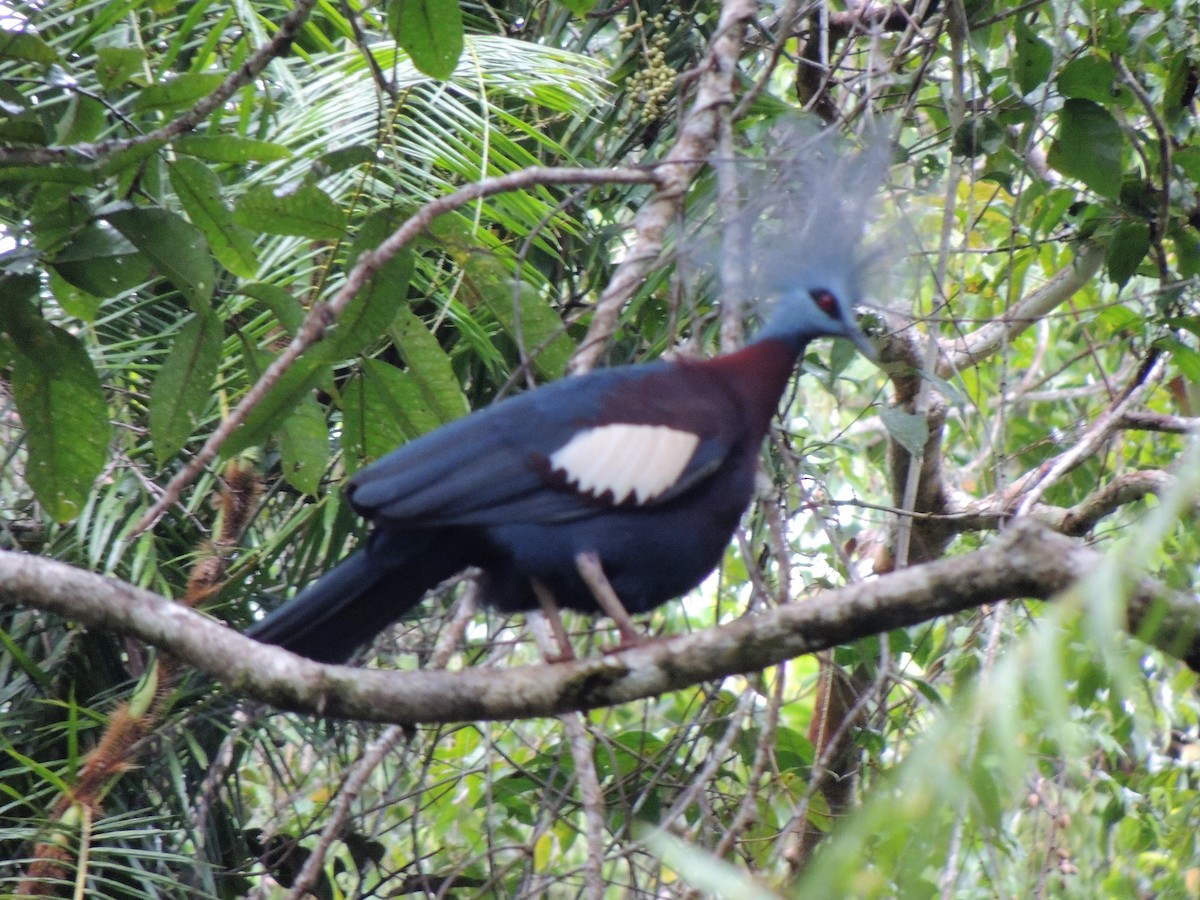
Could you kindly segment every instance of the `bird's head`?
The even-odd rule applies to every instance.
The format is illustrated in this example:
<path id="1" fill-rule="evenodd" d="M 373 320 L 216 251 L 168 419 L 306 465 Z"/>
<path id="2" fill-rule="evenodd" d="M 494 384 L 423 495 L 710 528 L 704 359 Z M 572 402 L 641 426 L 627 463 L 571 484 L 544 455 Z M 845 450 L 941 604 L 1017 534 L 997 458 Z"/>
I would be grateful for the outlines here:
<path id="1" fill-rule="evenodd" d="M 810 340 L 821 337 L 840 337 L 848 339 L 868 358 L 875 359 L 876 351 L 856 321 L 855 306 L 861 302 L 861 288 L 854 276 L 836 275 L 831 273 L 823 277 L 815 275 L 781 288 L 775 295 L 758 337 L 780 339 L 798 350 Z"/>
<path id="2" fill-rule="evenodd" d="M 876 355 L 856 321 L 855 307 L 864 302 L 865 282 L 881 252 L 867 239 L 874 203 L 888 168 L 891 146 L 883 129 L 866 139 L 863 150 L 848 152 L 828 133 L 804 137 L 791 136 L 770 179 L 748 211 L 752 218 L 752 287 L 762 302 L 760 336 L 783 340 L 797 349 L 819 336 L 849 338 L 868 358 Z"/>

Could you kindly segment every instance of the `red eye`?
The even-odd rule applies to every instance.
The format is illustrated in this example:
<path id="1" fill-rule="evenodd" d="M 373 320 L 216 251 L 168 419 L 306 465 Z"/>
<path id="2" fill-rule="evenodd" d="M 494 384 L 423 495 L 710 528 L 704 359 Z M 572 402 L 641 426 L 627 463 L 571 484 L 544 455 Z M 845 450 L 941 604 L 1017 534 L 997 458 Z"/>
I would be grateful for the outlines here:
<path id="1" fill-rule="evenodd" d="M 837 318 L 839 315 L 839 310 L 837 301 L 834 295 L 827 290 L 819 289 L 810 291 L 810 295 L 820 310 L 831 317 Z"/>

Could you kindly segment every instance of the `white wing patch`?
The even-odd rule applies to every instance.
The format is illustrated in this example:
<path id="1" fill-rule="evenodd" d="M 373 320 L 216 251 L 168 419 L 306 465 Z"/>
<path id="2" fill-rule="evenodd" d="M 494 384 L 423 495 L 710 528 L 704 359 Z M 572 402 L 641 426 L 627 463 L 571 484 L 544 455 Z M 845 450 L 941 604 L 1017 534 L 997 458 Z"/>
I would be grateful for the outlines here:
<path id="1" fill-rule="evenodd" d="M 549 457 L 552 470 L 564 476 L 569 483 L 583 493 L 598 497 L 610 491 L 615 504 L 620 504 L 632 495 L 639 505 L 654 499 L 673 487 L 685 469 L 699 443 L 699 435 L 663 426 L 615 423 L 594 428 L 579 433 Z"/>

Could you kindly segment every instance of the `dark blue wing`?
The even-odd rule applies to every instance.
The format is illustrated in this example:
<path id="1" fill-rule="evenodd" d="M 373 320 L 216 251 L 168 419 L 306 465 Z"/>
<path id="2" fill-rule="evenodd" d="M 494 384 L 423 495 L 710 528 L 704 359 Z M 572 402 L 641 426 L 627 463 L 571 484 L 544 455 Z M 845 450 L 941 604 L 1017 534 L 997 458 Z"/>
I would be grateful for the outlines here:
<path id="1" fill-rule="evenodd" d="M 410 442 L 353 476 L 347 490 L 355 510 L 374 520 L 413 526 L 478 525 L 568 521 L 597 514 L 616 505 L 653 506 L 674 498 L 721 467 L 739 429 L 739 409 L 724 390 L 691 366 L 686 375 L 678 365 L 659 363 L 602 370 L 553 383 L 488 407 Z"/>

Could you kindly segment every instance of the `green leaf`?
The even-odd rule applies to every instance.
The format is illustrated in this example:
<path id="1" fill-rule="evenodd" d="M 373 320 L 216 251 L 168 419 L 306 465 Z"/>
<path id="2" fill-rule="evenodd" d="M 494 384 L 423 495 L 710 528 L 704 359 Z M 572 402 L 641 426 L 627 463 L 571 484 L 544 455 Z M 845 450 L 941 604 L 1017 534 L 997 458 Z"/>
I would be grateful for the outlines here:
<path id="1" fill-rule="evenodd" d="M 27 302 L 34 298 L 39 288 L 39 282 L 37 276 L 30 274 L 5 274 L 0 277 L 0 338 L 7 332 L 15 339 L 20 328 L 18 319 L 33 322 L 39 321 L 32 303 Z"/>
<path id="2" fill-rule="evenodd" d="M 972 158 L 980 155 L 993 153 L 1003 145 L 1005 134 L 1004 130 L 995 120 L 988 116 L 972 116 L 965 119 L 955 132 L 951 150 L 957 155 Z"/>
<path id="3" fill-rule="evenodd" d="M 30 166 L 18 165 L 16 166 L 0 166 L 0 183 L 9 182 L 28 183 L 51 182 L 78 185 L 91 185 L 97 177 L 90 171 L 82 167 L 67 165 Z"/>
<path id="4" fill-rule="evenodd" d="M 143 51 L 134 47 L 100 47 L 97 52 L 96 75 L 102 87 L 108 91 L 122 86 L 142 71 L 146 57 Z"/>
<path id="5" fill-rule="evenodd" d="M 390 332 L 396 348 L 404 360 L 408 372 L 418 387 L 429 409 L 436 414 L 442 424 L 460 417 L 470 411 L 469 403 L 456 376 L 449 356 L 418 316 L 406 305 L 402 305 L 391 325 Z"/>
<path id="6" fill-rule="evenodd" d="M 371 165 L 377 163 L 376 148 L 363 144 L 353 144 L 321 155 L 314 164 L 314 170 L 324 175 L 340 172 L 358 165 Z"/>
<path id="7" fill-rule="evenodd" d="M 582 18 L 592 11 L 596 5 L 596 0 L 557 0 L 561 5 L 570 11 L 576 16 Z"/>
<path id="8" fill-rule="evenodd" d="M 262 302 L 273 312 L 281 327 L 293 336 L 298 332 L 306 316 L 304 308 L 289 292 L 275 285 L 262 283 L 240 285 L 239 292 Z"/>
<path id="9" fill-rule="evenodd" d="M 395 317 L 398 307 L 404 304 L 414 265 L 411 251 L 405 248 L 391 258 L 357 294 L 346 307 L 328 337 L 335 354 L 344 358 L 354 355 L 381 336 Z M 374 248 L 392 233 L 401 216 L 387 210 L 368 217 L 360 227 L 347 261 L 347 270 L 351 268 L 363 253 Z"/>
<path id="10" fill-rule="evenodd" d="M 1108 247 L 1106 257 L 1106 269 L 1109 279 L 1121 289 L 1135 273 L 1148 252 L 1150 247 L 1150 226 L 1144 222 L 1125 222 L 1115 230 Z"/>
<path id="11" fill-rule="evenodd" d="M 1179 167 L 1193 181 L 1200 182 L 1200 146 L 1192 146 L 1182 148 L 1172 154 L 1171 160 L 1174 165 Z"/>
<path id="12" fill-rule="evenodd" d="M 281 428 L 280 441 L 283 477 L 301 492 L 315 496 L 319 491 L 322 477 L 328 465 L 330 453 L 328 431 L 322 407 L 314 397 L 308 396 L 301 400 Z"/>
<path id="13" fill-rule="evenodd" d="M 1065 65 L 1057 77 L 1056 83 L 1063 97 L 1090 100 L 1103 104 L 1111 102 L 1114 96 L 1113 89 L 1116 79 L 1116 72 L 1110 61 L 1091 55 L 1086 55 L 1075 58 Z"/>
<path id="14" fill-rule="evenodd" d="M 359 464 L 377 459 L 403 443 L 436 428 L 442 423 L 427 407 L 420 388 L 409 374 L 381 360 L 369 359 L 362 362 L 362 375 L 353 383 L 347 385 L 343 418 L 344 443 L 349 459 Z"/>
<path id="15" fill-rule="evenodd" d="M 215 274 L 209 247 L 201 231 L 173 212 L 155 207 L 137 207 L 110 212 L 104 217 L 157 266 L 158 270 L 184 295 L 195 312 L 202 313 L 207 310 L 215 287 Z"/>
<path id="16" fill-rule="evenodd" d="M 895 406 L 885 405 L 881 407 L 881 418 L 890 435 L 906 450 L 914 456 L 923 452 L 929 436 L 928 424 L 924 416 L 907 412 Z"/>
<path id="17" fill-rule="evenodd" d="M 465 276 L 464 289 L 472 294 L 475 300 L 493 315 L 510 339 L 520 343 L 539 377 L 550 381 L 561 376 L 574 350 L 574 343 L 568 335 L 558 314 L 531 284 L 520 282 L 514 286 L 514 276 L 495 255 L 478 246 L 471 235 L 459 227 L 460 223 L 454 216 L 443 216 L 431 226 L 431 230 L 460 262 Z"/>
<path id="18" fill-rule="evenodd" d="M 1045 82 L 1049 76 L 1053 59 L 1053 52 L 1050 46 L 1038 36 L 1019 16 L 1016 21 L 1016 41 L 1013 65 L 1015 78 L 1022 93 L 1027 94 Z"/>
<path id="19" fill-rule="evenodd" d="M 369 359 L 363 361 L 363 371 L 369 387 L 373 388 L 382 408 L 399 424 L 406 438 L 410 440 L 439 427 L 442 423 L 427 407 L 419 388 L 409 374 L 381 360 Z"/>
<path id="20" fill-rule="evenodd" d="M 1197 90 L 1195 80 L 1197 73 L 1194 62 L 1189 53 L 1178 53 L 1170 63 L 1169 75 L 1163 93 L 1163 114 L 1169 122 L 1175 122 L 1188 107 Z"/>
<path id="21" fill-rule="evenodd" d="M 168 355 L 159 369 L 151 390 L 149 404 L 149 423 L 153 450 L 161 466 L 173 458 L 186 443 L 213 398 L 212 387 L 220 361 L 223 338 L 223 322 L 209 310 L 188 320 L 176 338 Z"/>
<path id="22" fill-rule="evenodd" d="M 1179 275 L 1186 280 L 1200 275 L 1200 238 L 1189 228 L 1173 222 L 1169 228 L 1169 233 L 1174 243 L 1176 264 Z"/>
<path id="23" fill-rule="evenodd" d="M 464 32 L 462 16 L 457 0 L 392 0 L 388 8 L 389 29 L 399 45 L 409 56 L 418 70 L 434 78 L 442 80 L 450 78 L 456 67 L 464 46 Z"/>
<path id="24" fill-rule="evenodd" d="M 1057 134 L 1048 155 L 1049 164 L 1064 174 L 1077 178 L 1093 190 L 1106 197 L 1115 198 L 1119 195 L 1122 177 L 1122 162 L 1125 144 L 1125 137 L 1118 123 L 1106 109 L 1088 100 L 1072 99 L 1066 101 L 1059 113 Z"/>
<path id="25" fill-rule="evenodd" d="M 63 115 L 56 125 L 56 144 L 67 145 L 94 140 L 99 135 L 106 124 L 105 110 L 103 105 L 90 97 L 75 94 L 67 104 Z"/>
<path id="26" fill-rule="evenodd" d="M 49 269 L 49 286 L 54 296 L 67 314 L 86 322 L 93 322 L 98 311 L 103 302 L 103 298 L 98 297 L 72 284 L 65 279 L 54 269 Z"/>
<path id="27" fill-rule="evenodd" d="M 1161 341 L 1171 354 L 1173 364 L 1187 379 L 1195 384 L 1200 385 L 1200 353 L 1173 337 L 1168 337 Z"/>
<path id="28" fill-rule="evenodd" d="M 140 92 L 134 102 L 133 108 L 137 111 L 174 108 L 192 105 L 213 92 L 224 80 L 226 76 L 220 73 L 205 72 L 201 73 L 185 73 L 160 83 L 151 84 Z"/>
<path id="29" fill-rule="evenodd" d="M 12 390 L 18 413 L 25 428 L 28 453 L 26 477 L 42 506 L 55 521 L 65 522 L 78 515 L 95 480 L 107 462 L 111 428 L 108 408 L 99 378 L 81 342 L 71 333 L 42 321 L 37 326 L 26 330 L 16 345 L 18 351 L 12 370 Z"/>
<path id="30" fill-rule="evenodd" d="M 468 263 L 468 268 L 480 293 L 483 304 L 495 317 L 507 335 L 515 341 L 518 337 L 518 314 L 520 339 L 526 355 L 531 359 L 535 371 L 542 380 L 554 380 L 562 376 L 574 350 L 574 343 L 566 333 L 557 312 L 544 300 L 532 286 L 523 282 L 517 286 L 519 314 L 514 308 L 512 277 L 498 268 L 480 278 L 481 271 L 488 266 Z"/>
<path id="31" fill-rule="evenodd" d="M 321 240 L 337 240 L 345 236 L 346 218 L 342 209 L 323 191 L 314 185 L 298 181 L 284 186 L 257 185 L 240 198 L 235 209 L 234 218 L 236 222 L 249 228 L 272 234 L 294 235 Z"/>
<path id="32" fill-rule="evenodd" d="M 162 138 L 137 144 L 104 157 L 92 170 L 97 177 L 107 177 L 136 167 L 140 169 L 146 169 L 145 161 L 157 154 L 166 143 Z M 140 178 L 143 174 L 140 170 L 137 174 Z"/>
<path id="33" fill-rule="evenodd" d="M 331 373 L 331 359 L 325 344 L 319 344 L 295 362 L 275 383 L 223 446 L 221 452 L 223 458 L 230 458 L 250 447 L 264 444 L 271 435 L 282 428 L 284 424 L 316 386 Z M 247 348 L 247 370 L 254 378 L 267 368 L 258 351 Z"/>
<path id="34" fill-rule="evenodd" d="M 214 255 L 230 272 L 243 278 L 253 278 L 257 272 L 258 262 L 253 245 L 253 233 L 233 221 L 232 213 L 221 198 L 222 185 L 218 176 L 200 161 L 180 156 L 170 168 L 170 181 L 181 203 L 191 221 L 204 235 Z"/>
<path id="35" fill-rule="evenodd" d="M 173 145 L 177 152 L 213 162 L 244 164 L 252 162 L 268 162 L 290 158 L 293 154 L 286 146 L 268 141 L 246 138 L 233 135 L 210 136 L 206 135 L 187 135 L 176 139 Z"/>
<path id="36" fill-rule="evenodd" d="M 32 32 L 0 29 L 0 59 L 21 60 L 46 65 L 57 62 L 60 58 L 56 51 L 40 37 Z"/>
<path id="37" fill-rule="evenodd" d="M 104 223 L 96 223 L 83 228 L 49 263 L 63 280 L 88 293 L 101 298 L 108 298 L 120 295 L 147 281 L 151 275 L 151 262 L 118 232 Z"/>
<path id="38" fill-rule="evenodd" d="M 377 459 L 404 443 L 408 436 L 397 418 L 391 415 L 391 405 L 383 400 L 380 379 L 369 379 L 361 372 L 352 378 L 343 386 L 343 440 L 344 461 L 348 470 L 352 472 Z"/>

